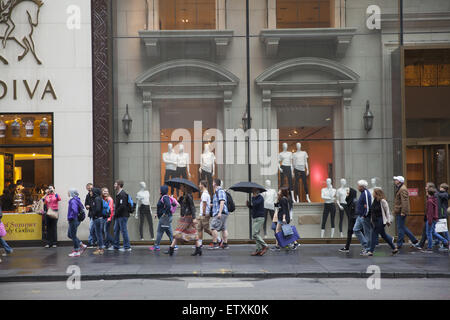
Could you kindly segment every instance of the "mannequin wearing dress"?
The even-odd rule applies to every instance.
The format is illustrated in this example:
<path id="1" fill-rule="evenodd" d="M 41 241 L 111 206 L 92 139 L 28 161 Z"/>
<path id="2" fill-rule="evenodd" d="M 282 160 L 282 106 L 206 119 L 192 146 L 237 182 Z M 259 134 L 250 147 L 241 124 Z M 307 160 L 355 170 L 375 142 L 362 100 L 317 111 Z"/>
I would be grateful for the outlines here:
<path id="1" fill-rule="evenodd" d="M 173 146 L 170 142 L 168 145 L 168 152 L 164 153 L 163 156 L 163 161 L 165 164 L 165 172 L 164 181 L 177 177 L 176 175 L 177 171 L 178 155 L 174 152 L 173 147 Z M 173 188 L 171 188 L 171 193 L 173 193 Z"/>
<path id="2" fill-rule="evenodd" d="M 266 224 L 268 216 L 269 215 L 271 219 L 270 221 L 272 221 L 274 216 L 275 208 L 275 204 L 277 201 L 277 194 L 276 190 L 271 188 L 271 181 L 266 179 L 265 183 L 266 191 L 260 194 L 263 196 L 264 200 L 264 210 L 265 208 L 264 225 L 263 229 L 264 231 L 264 237 L 267 238 Z"/>
<path id="3" fill-rule="evenodd" d="M 154 239 L 153 225 L 151 212 L 150 201 L 150 194 L 148 190 L 146 190 L 146 183 L 141 181 L 140 185 L 140 189 L 136 196 L 137 201 L 136 212 L 136 218 L 139 218 L 139 228 L 141 240 L 144 240 L 143 233 L 143 227 L 145 218 L 148 222 L 149 226 L 149 233 L 152 240 Z"/>
<path id="4" fill-rule="evenodd" d="M 204 148 L 204 152 L 201 156 L 200 161 L 200 170 L 199 168 L 200 176 L 200 180 L 206 180 L 208 183 L 208 190 L 211 196 L 213 193 L 213 189 L 212 182 L 215 172 L 215 161 L 216 159 L 214 153 L 209 150 L 209 145 L 205 144 Z"/>
<path id="5" fill-rule="evenodd" d="M 345 186 L 347 185 L 346 179 L 341 179 L 340 182 L 340 188 L 337 189 L 336 198 L 336 202 L 339 208 L 339 212 L 340 216 L 339 224 L 340 236 L 344 238 L 344 235 L 342 229 L 343 221 L 344 217 L 344 213 L 347 213 L 347 218 L 348 216 L 346 198 L 349 191 L 349 188 Z"/>
<path id="6" fill-rule="evenodd" d="M 283 151 L 279 154 L 279 159 L 280 183 L 280 187 L 283 187 L 285 178 L 286 177 L 288 181 L 288 185 L 289 189 L 292 198 L 294 201 L 293 186 L 292 180 L 293 176 L 293 169 L 292 164 L 293 156 L 292 152 L 286 150 L 288 146 L 287 143 L 283 143 L 282 148 Z"/>
<path id="7" fill-rule="evenodd" d="M 308 188 L 307 183 L 307 176 L 309 175 L 308 156 L 307 152 L 301 150 L 301 143 L 296 143 L 297 152 L 293 154 L 294 179 L 294 189 L 296 194 L 297 194 L 296 198 L 296 202 L 300 202 L 299 187 L 299 181 L 301 177 L 303 186 L 307 201 L 310 203 Z"/>
<path id="8" fill-rule="evenodd" d="M 335 226 L 334 221 L 336 210 L 335 204 L 336 198 L 336 189 L 334 189 L 332 185 L 332 181 L 329 177 L 326 181 L 327 187 L 321 190 L 321 196 L 324 201 L 324 208 L 322 220 L 321 233 L 321 238 L 324 238 L 325 228 L 326 222 L 329 214 L 331 213 L 331 237 L 335 236 L 334 235 L 334 230 Z"/>

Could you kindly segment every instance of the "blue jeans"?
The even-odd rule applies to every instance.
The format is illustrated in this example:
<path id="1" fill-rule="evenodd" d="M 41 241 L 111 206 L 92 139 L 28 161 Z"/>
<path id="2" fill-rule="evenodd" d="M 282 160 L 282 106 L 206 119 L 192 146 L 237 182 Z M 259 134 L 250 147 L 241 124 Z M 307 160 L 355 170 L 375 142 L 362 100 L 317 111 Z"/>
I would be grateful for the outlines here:
<path id="1" fill-rule="evenodd" d="M 97 238 L 95 233 L 94 222 L 94 221 L 91 217 L 90 221 L 89 230 L 88 244 L 90 245 L 94 245 L 93 244 L 97 243 Z"/>
<path id="2" fill-rule="evenodd" d="M 0 237 L 0 243 L 3 247 L 7 253 L 11 253 L 13 251 L 12 249 L 2 237 Z"/>
<path id="3" fill-rule="evenodd" d="M 371 229 L 370 218 L 366 218 L 359 216 L 356 220 L 353 230 L 354 234 L 356 235 L 361 244 L 363 248 L 364 249 L 369 250 L 369 249 L 371 245 Z M 362 234 L 361 230 L 363 230 L 365 234 Z"/>
<path id="4" fill-rule="evenodd" d="M 97 218 L 95 219 L 94 220 L 94 224 L 95 232 L 97 239 L 97 243 L 99 248 L 102 249 L 104 248 L 103 236 L 104 226 L 104 219 L 102 218 Z"/>
<path id="5" fill-rule="evenodd" d="M 433 241 L 433 237 L 434 237 L 440 241 L 442 241 L 446 246 L 448 243 L 447 239 L 446 239 L 440 235 L 435 231 L 436 221 L 434 221 L 433 220 L 432 225 L 429 225 L 427 221 L 426 224 L 426 229 L 428 244 L 428 249 L 432 249 Z"/>
<path id="6" fill-rule="evenodd" d="M 398 236 L 397 245 L 399 248 L 403 245 L 404 239 L 405 234 L 409 237 L 412 242 L 412 243 L 416 244 L 418 241 L 406 226 L 405 224 L 406 216 L 401 216 L 400 214 L 396 216 L 396 221 L 398 233 Z"/>
<path id="7" fill-rule="evenodd" d="M 159 247 L 164 231 L 168 236 L 169 237 L 171 244 L 173 240 L 172 222 L 173 218 L 173 216 L 170 216 L 169 220 L 170 222 L 170 227 L 168 228 L 161 228 L 161 222 L 159 221 L 157 229 L 157 236 L 155 244 L 156 247 Z"/>
<path id="8" fill-rule="evenodd" d="M 80 223 L 78 220 L 74 219 L 75 220 L 69 221 L 68 238 L 72 239 L 75 252 L 76 250 L 77 252 L 80 248 L 80 242 L 81 242 L 77 237 L 77 230 Z"/>
<path id="9" fill-rule="evenodd" d="M 124 249 L 128 249 L 131 248 L 127 229 L 127 225 L 128 217 L 120 217 L 114 219 L 114 240 L 113 245 L 115 249 L 119 249 L 120 247 L 120 233 L 122 233 L 123 241 L 123 245 Z"/>
<path id="10" fill-rule="evenodd" d="M 105 247 L 108 247 L 112 245 L 114 241 L 114 239 L 110 232 L 110 227 L 112 223 L 112 221 L 105 221 L 104 226 L 104 233 L 105 235 L 104 239 L 104 243 Z"/>
<path id="11" fill-rule="evenodd" d="M 386 241 L 394 251 L 395 247 L 393 243 L 393 238 L 385 232 L 385 224 L 384 226 L 382 217 L 380 217 L 374 219 L 374 227 L 372 231 L 372 236 L 371 241 L 370 252 L 374 252 L 377 241 L 379 234 Z"/>

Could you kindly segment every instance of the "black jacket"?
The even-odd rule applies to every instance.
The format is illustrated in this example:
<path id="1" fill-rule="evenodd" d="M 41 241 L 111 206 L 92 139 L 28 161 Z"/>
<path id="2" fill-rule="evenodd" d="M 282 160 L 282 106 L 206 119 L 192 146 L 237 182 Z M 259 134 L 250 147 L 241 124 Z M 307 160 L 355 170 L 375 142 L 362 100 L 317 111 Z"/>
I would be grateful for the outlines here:
<path id="1" fill-rule="evenodd" d="M 347 204 L 348 209 L 348 213 L 350 217 L 356 217 L 356 205 L 357 191 L 355 190 L 356 189 L 350 188 L 349 194 L 346 198 L 345 200 Z"/>
<path id="2" fill-rule="evenodd" d="M 115 206 L 115 212 L 114 217 L 116 218 L 127 217 L 127 219 L 130 215 L 128 205 L 128 195 L 123 189 L 121 192 L 116 195 Z"/>
<path id="3" fill-rule="evenodd" d="M 265 215 L 264 203 L 264 199 L 261 194 L 259 194 L 255 197 L 252 197 L 250 206 L 249 207 L 251 210 L 251 214 L 253 219 L 258 218 L 264 217 Z"/>
<path id="4" fill-rule="evenodd" d="M 275 204 L 275 206 L 279 208 L 278 213 L 278 221 L 279 223 L 283 222 L 283 217 L 285 217 L 287 225 L 288 224 L 290 223 L 290 210 L 292 206 L 291 200 L 285 197 L 283 197 L 280 201 L 280 202 Z"/>
<path id="5" fill-rule="evenodd" d="M 88 213 L 88 217 L 91 218 L 93 217 L 92 208 L 93 207 L 92 202 L 93 202 L 95 197 L 90 195 L 90 193 L 89 192 L 86 196 L 84 206 L 85 204 L 85 207 L 89 206 Z"/>
<path id="6" fill-rule="evenodd" d="M 192 195 L 187 193 L 179 198 L 178 202 L 180 203 L 180 214 L 182 217 L 185 216 L 191 216 L 194 220 L 196 216 L 196 211 L 192 196 Z"/>
<path id="7" fill-rule="evenodd" d="M 93 197 L 91 197 L 91 206 L 88 214 L 92 214 L 92 218 L 94 219 L 101 218 L 103 217 L 102 212 L 103 204 L 101 194 L 101 189 L 97 188 L 93 188 Z"/>

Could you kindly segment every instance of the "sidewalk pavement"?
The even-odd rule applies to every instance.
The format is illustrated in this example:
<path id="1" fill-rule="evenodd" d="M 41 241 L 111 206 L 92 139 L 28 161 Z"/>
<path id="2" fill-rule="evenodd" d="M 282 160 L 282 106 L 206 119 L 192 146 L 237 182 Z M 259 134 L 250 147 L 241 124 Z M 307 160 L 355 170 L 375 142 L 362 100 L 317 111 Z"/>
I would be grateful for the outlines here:
<path id="1" fill-rule="evenodd" d="M 104 255 L 98 256 L 93 254 L 94 249 L 87 249 L 80 257 L 72 258 L 67 256 L 71 251 L 71 247 L 46 248 L 36 247 L 16 248 L 10 256 L 1 257 L 0 270 L 0 282 L 32 281 L 36 282 L 51 281 L 66 281 L 71 273 L 66 273 L 68 267 L 72 265 L 80 266 L 81 280 L 110 280 L 142 278 L 202 277 L 274 278 L 279 277 L 318 278 L 364 278 L 373 274 L 367 272 L 368 266 L 374 265 L 379 266 L 382 278 L 450 278 L 450 264 L 449 253 L 435 249 L 434 253 L 425 253 L 405 245 L 397 256 L 391 256 L 391 249 L 383 243 L 377 248 L 373 257 L 360 256 L 360 245 L 352 245 L 349 253 L 337 252 L 343 245 L 313 245 L 303 244 L 296 250 L 268 251 L 266 255 L 253 257 L 249 254 L 255 250 L 255 245 L 231 245 L 229 249 L 208 250 L 204 247 L 202 256 L 190 256 L 194 249 L 190 245 L 180 246 L 179 250 L 171 257 L 163 253 L 168 248 L 163 246 L 161 251 L 156 253 L 150 252 L 147 246 L 134 246 L 132 252 L 105 251 Z"/>

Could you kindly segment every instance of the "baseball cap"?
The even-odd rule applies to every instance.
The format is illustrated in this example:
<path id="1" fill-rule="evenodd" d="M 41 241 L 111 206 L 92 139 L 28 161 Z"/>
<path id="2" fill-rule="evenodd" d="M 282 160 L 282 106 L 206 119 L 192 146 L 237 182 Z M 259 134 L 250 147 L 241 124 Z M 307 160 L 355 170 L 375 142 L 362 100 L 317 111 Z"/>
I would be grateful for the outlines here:
<path id="1" fill-rule="evenodd" d="M 394 175 L 393 180 L 397 180 L 402 183 L 404 183 L 405 180 L 403 176 L 395 176 Z"/>

